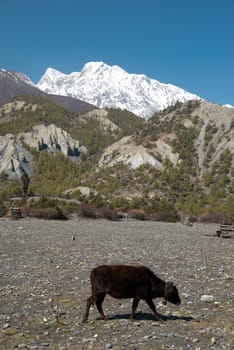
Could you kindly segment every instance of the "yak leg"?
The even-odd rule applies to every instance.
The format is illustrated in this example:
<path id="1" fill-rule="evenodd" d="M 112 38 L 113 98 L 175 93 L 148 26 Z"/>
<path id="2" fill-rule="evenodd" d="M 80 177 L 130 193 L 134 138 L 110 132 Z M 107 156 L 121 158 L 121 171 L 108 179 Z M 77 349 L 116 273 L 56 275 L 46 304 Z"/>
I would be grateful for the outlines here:
<path id="1" fill-rule="evenodd" d="M 132 304 L 132 308 L 131 319 L 134 320 L 135 318 L 135 312 L 139 303 L 140 299 L 135 297 L 134 298 Z"/>
<path id="2" fill-rule="evenodd" d="M 103 294 L 98 294 L 96 297 L 95 305 L 96 303 L 96 305 L 101 318 L 104 319 L 105 319 L 105 316 L 102 308 L 102 304 L 104 300 L 105 296 L 105 293 L 101 293 Z"/>
<path id="3" fill-rule="evenodd" d="M 83 322 L 85 322 L 88 318 L 89 314 L 90 306 L 94 304 L 95 300 L 94 302 L 94 298 L 93 295 L 91 296 L 87 299 L 86 308 L 85 312 L 83 316 Z"/>
<path id="4" fill-rule="evenodd" d="M 155 318 L 157 321 L 160 320 L 160 315 L 157 313 L 156 308 L 154 304 L 152 299 L 151 298 L 147 298 L 146 301 L 149 306 L 154 313 L 155 317 Z"/>

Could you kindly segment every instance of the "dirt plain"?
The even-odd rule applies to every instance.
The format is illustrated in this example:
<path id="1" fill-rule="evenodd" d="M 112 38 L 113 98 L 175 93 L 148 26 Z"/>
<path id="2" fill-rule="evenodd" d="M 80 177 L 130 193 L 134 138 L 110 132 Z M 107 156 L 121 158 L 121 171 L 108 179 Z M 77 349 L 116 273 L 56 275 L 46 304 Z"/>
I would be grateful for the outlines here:
<path id="1" fill-rule="evenodd" d="M 219 225 L 209 224 L 195 224 L 191 226 L 167 223 L 142 221 L 125 221 L 114 222 L 103 220 L 85 220 L 74 217 L 67 221 L 51 221 L 32 219 L 11 220 L 4 218 L 0 219 L 0 350 L 23 349 L 73 350 L 78 349 L 132 349 L 136 350 L 163 349 L 229 350 L 234 349 L 234 240 L 213 237 Z M 87 297 L 90 295 L 89 272 L 94 266 L 105 263 L 141 263 L 151 268 L 158 276 L 167 281 L 173 281 L 177 285 L 182 301 L 180 307 L 171 304 L 163 305 L 160 299 L 154 299 L 158 312 L 164 316 L 164 321 L 154 321 L 152 313 L 144 302 L 140 301 L 135 322 L 130 320 L 131 300 L 117 300 L 106 296 L 103 306 L 108 320 L 100 320 L 96 309 L 92 307 L 88 323 L 81 323 Z"/>

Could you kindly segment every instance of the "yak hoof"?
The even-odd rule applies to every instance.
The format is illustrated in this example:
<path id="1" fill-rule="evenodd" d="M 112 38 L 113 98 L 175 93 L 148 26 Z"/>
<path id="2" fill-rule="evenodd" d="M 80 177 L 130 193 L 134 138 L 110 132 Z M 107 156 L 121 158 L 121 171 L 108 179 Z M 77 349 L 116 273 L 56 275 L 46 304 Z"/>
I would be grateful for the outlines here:
<path id="1" fill-rule="evenodd" d="M 160 314 L 155 314 L 155 321 L 163 321 L 163 319 Z"/>

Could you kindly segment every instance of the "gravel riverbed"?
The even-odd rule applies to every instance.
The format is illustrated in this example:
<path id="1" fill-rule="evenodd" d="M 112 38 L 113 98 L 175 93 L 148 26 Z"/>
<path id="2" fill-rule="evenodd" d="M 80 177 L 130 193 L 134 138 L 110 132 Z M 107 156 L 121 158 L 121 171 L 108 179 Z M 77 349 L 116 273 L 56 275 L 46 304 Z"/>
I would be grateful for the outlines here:
<path id="1" fill-rule="evenodd" d="M 219 225 L 197 224 L 190 226 L 160 222 L 128 221 L 113 222 L 104 220 L 85 220 L 74 217 L 67 221 L 51 221 L 32 219 L 9 220 L 5 218 L 0 219 L 0 350 L 23 349 L 56 349 L 60 350 L 91 349 L 139 350 L 159 349 L 234 350 L 234 240 L 213 237 Z M 180 294 L 182 302 L 179 307 L 171 304 L 163 305 L 160 299 L 154 299 L 159 314 L 164 315 L 164 321 L 155 321 L 149 308 L 142 300 L 138 307 L 135 321 L 130 321 L 131 299 L 117 300 L 106 296 L 103 307 L 108 319 L 104 321 L 99 319 L 96 308 L 91 309 L 88 323 L 81 323 L 87 297 L 91 295 L 89 277 L 90 271 L 94 266 L 105 263 L 140 263 L 149 267 L 163 280 L 175 282 Z"/>

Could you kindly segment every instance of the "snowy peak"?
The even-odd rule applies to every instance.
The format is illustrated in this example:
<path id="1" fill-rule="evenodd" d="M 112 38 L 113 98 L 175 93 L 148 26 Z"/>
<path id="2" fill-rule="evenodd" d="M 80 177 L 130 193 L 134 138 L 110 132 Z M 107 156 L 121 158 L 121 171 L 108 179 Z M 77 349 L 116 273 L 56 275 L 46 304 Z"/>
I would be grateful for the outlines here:
<path id="1" fill-rule="evenodd" d="M 30 79 L 29 77 L 24 74 L 20 72 L 10 71 L 8 71 L 2 68 L 1 70 L 0 68 L 0 77 L 3 78 L 7 79 L 11 79 L 18 83 L 25 83 L 34 86 L 34 84 Z"/>
<path id="2" fill-rule="evenodd" d="M 230 104 L 226 104 L 224 105 L 223 106 L 223 107 L 230 108 L 234 108 L 234 106 Z"/>
<path id="3" fill-rule="evenodd" d="M 66 75 L 52 68 L 48 68 L 43 76 L 38 83 L 37 87 L 46 92 L 51 94 L 69 96 L 77 98 L 101 108 L 116 108 L 125 109 L 130 111 L 137 115 L 147 119 L 153 115 L 157 111 L 162 110 L 178 102 L 184 102 L 194 99 L 200 99 L 199 97 L 171 84 L 163 84 L 142 74 L 129 74 L 117 65 L 110 66 L 100 61 L 98 62 L 89 62 L 85 64 L 81 72 L 76 72 Z"/>
<path id="4" fill-rule="evenodd" d="M 66 76 L 66 75 L 62 73 L 57 70 L 54 69 L 50 67 L 46 70 L 44 77 L 45 76 L 51 79 L 58 78 L 62 76 Z"/>
<path id="5" fill-rule="evenodd" d="M 107 69 L 109 67 L 104 62 L 100 61 L 95 61 L 97 62 L 89 62 L 85 64 L 81 72 L 87 74 L 96 74 L 98 71 Z"/>
<path id="6" fill-rule="evenodd" d="M 56 89 L 56 85 L 58 85 L 59 83 L 60 78 L 63 79 L 65 79 L 66 75 L 60 72 L 59 71 L 49 67 L 46 71 L 45 73 L 38 83 L 38 87 L 43 91 L 47 93 L 50 93 L 50 91 L 54 91 Z M 50 86 L 50 88 L 47 87 Z M 59 93 L 58 95 L 60 95 Z M 56 81 L 56 84 L 55 83 Z"/>

